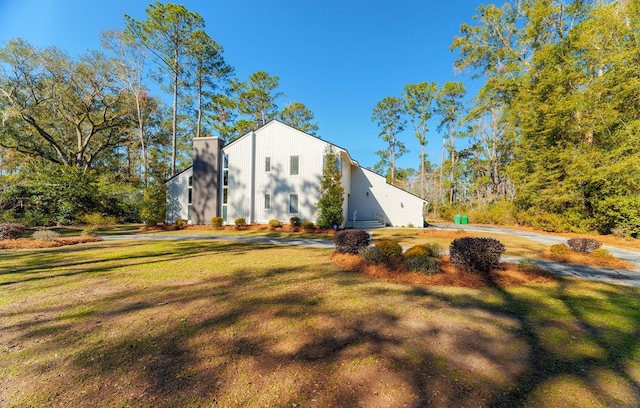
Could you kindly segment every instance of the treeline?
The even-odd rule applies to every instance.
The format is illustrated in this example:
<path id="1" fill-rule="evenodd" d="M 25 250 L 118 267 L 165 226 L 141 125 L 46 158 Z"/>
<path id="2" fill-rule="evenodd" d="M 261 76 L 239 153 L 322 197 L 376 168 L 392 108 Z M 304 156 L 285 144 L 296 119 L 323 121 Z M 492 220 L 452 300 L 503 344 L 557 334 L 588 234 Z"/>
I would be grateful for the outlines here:
<path id="1" fill-rule="evenodd" d="M 32 225 L 68 224 L 81 220 L 88 214 L 99 214 L 125 221 L 146 221 L 153 224 L 164 221 L 164 180 L 190 164 L 191 142 L 194 137 L 217 135 L 230 141 L 275 118 L 315 136 L 319 130 L 313 114 L 303 103 L 295 102 L 281 109 L 276 102 L 281 95 L 278 77 L 259 70 L 244 80 L 235 77 L 233 68 L 224 59 L 223 47 L 208 35 L 202 17 L 180 5 L 156 2 L 147 8 L 144 21 L 124 16 L 125 30 L 104 31 L 102 35 L 103 48 L 75 57 L 56 47 L 38 48 L 19 38 L 7 41 L 0 50 L 0 221 L 17 221 Z M 167 94 L 154 96 L 152 89 Z"/>
<path id="2" fill-rule="evenodd" d="M 640 2 L 627 0 L 607 1 L 513 0 L 500 5 L 479 6 L 473 24 L 463 24 L 451 47 L 457 54 L 455 70 L 469 73 L 483 85 L 470 102 L 458 103 L 464 92 L 452 93 L 456 83 L 428 86 L 435 103 L 418 116 L 410 107 L 415 106 L 409 94 L 383 99 L 374 110 L 373 119 L 380 124 L 382 137 L 390 147 L 381 153 L 380 172 L 397 184 L 405 183 L 418 192 L 416 185 L 431 184 L 425 195 L 440 214 L 463 210 L 473 213 L 472 220 L 527 225 L 551 231 L 594 231 L 638 238 L 640 228 Z M 407 151 L 398 136 L 408 119 L 413 122 L 416 136 L 423 146 L 425 135 L 421 119 L 435 114 L 443 140 L 443 164 L 436 169 L 423 159 L 426 175 L 418 177 L 413 169 L 405 170 L 406 180 L 397 180 L 398 169 L 394 169 L 394 159 Z M 455 149 L 455 140 L 466 138 L 465 149 Z"/>
<path id="3" fill-rule="evenodd" d="M 381 158 L 373 170 L 428 200 L 432 214 L 446 217 L 460 210 L 469 213 L 471 221 L 529 225 L 551 231 L 596 231 L 636 237 L 640 234 L 640 3 L 631 0 L 607 1 L 511 0 L 502 4 L 479 6 L 471 24 L 462 24 L 450 48 L 456 53 L 455 70 L 468 73 L 482 85 L 477 95 L 469 96 L 462 82 L 408 84 L 394 96 L 382 98 L 372 111 L 372 120 L 378 124 L 385 148 L 375 153 Z M 143 21 L 125 15 L 125 29 L 103 33 L 103 48 L 74 58 L 56 47 L 40 49 L 18 39 L 7 42 L 0 51 L 0 220 L 39 225 L 74 222 L 87 214 L 97 213 L 129 221 L 160 222 L 164 217 L 163 181 L 190 163 L 191 141 L 195 136 L 218 135 L 230 141 L 274 118 L 314 135 L 319 131 L 312 112 L 300 102 L 279 108 L 279 77 L 260 71 L 244 79 L 235 78 L 234 69 L 225 61 L 223 47 L 208 35 L 202 17 L 178 4 L 151 3 Z M 421 147 L 419 169 L 398 168 L 395 160 L 408 152 L 404 144 L 408 137 L 416 137 Z M 426 143 L 442 143 L 441 165 L 434 165 L 425 154 Z"/>

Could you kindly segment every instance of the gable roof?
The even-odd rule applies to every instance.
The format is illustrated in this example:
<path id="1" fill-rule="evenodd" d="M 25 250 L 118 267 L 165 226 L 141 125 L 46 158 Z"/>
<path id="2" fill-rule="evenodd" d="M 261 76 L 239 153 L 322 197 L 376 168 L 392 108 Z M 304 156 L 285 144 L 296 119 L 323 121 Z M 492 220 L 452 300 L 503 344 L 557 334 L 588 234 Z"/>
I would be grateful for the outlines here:
<path id="1" fill-rule="evenodd" d="M 264 125 L 256 129 L 257 130 L 250 131 L 231 142 L 222 147 L 225 148 L 231 146 L 243 139 L 249 137 L 252 133 L 259 134 L 263 132 L 270 127 L 277 126 L 283 126 L 295 131 L 295 132 L 299 133 L 301 137 L 305 137 L 312 138 L 315 140 L 319 140 L 335 148 L 339 151 L 345 153 L 351 164 L 359 166 L 359 163 L 350 156 L 348 150 L 335 144 L 321 138 L 317 136 L 311 135 L 293 127 L 280 121 L 276 119 L 272 119 Z"/>

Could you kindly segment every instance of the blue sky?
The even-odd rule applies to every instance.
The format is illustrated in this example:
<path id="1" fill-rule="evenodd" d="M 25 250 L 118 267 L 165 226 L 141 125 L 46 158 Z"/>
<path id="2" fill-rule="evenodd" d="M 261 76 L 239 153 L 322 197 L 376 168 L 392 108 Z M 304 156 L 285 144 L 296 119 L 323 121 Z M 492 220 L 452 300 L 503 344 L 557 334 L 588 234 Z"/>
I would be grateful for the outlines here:
<path id="1" fill-rule="evenodd" d="M 480 84 L 454 72 L 453 65 L 455 55 L 449 48 L 462 23 L 470 23 L 477 7 L 484 2 L 469 0 L 432 1 L 428 0 L 363 1 L 257 0 L 204 0 L 200 1 L 174 1 L 199 14 L 204 18 L 208 34 L 224 47 L 225 60 L 235 68 L 237 77 L 243 81 L 253 72 L 261 70 L 280 77 L 280 90 L 287 94 L 277 102 L 281 108 L 292 102 L 302 102 L 315 114 L 322 138 L 347 149 L 362 166 L 371 167 L 379 160 L 374 151 L 386 148 L 378 136 L 380 130 L 371 120 L 372 111 L 377 102 L 388 96 L 400 96 L 405 84 L 433 81 L 440 85 L 448 81 L 464 81 L 472 97 Z M 143 20 L 149 0 L 115 0 L 107 1 L 79 0 L 0 0 L 0 42 L 19 37 L 39 47 L 55 45 L 75 56 L 100 47 L 99 33 L 104 30 L 124 28 L 124 13 Z M 410 125 L 399 137 L 411 151 L 398 160 L 397 166 L 418 168 L 420 149 Z M 428 137 L 428 152 L 431 162 L 439 163 L 442 139 L 433 122 Z"/>

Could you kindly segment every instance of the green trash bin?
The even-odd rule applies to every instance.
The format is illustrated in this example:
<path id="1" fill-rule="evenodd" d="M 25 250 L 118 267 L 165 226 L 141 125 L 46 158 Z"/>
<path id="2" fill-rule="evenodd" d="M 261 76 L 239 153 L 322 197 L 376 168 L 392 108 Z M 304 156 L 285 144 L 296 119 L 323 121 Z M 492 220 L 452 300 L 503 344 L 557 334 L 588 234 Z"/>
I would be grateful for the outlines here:
<path id="1" fill-rule="evenodd" d="M 458 225 L 461 224 L 461 215 L 457 214 L 454 217 L 454 224 Z"/>
<path id="2" fill-rule="evenodd" d="M 468 216 L 466 215 L 462 215 L 461 218 L 461 224 L 465 225 L 468 224 Z"/>

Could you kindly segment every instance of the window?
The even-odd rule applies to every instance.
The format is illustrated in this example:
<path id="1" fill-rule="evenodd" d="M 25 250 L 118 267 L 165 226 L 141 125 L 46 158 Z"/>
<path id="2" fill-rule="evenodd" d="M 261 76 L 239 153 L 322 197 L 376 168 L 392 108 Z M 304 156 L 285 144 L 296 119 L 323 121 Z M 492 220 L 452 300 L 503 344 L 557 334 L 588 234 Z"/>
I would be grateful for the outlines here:
<path id="1" fill-rule="evenodd" d="M 225 223 L 227 222 L 228 202 L 228 198 L 229 172 L 228 167 L 229 169 L 229 157 L 225 154 L 223 157 L 223 174 L 222 179 L 223 177 L 222 184 L 222 217 Z"/>
<path id="2" fill-rule="evenodd" d="M 265 172 L 270 172 L 271 170 L 271 166 L 270 157 L 265 157 Z"/>
<path id="3" fill-rule="evenodd" d="M 270 194 L 265 194 L 264 197 L 264 209 L 266 210 L 270 210 L 271 208 L 270 198 Z"/>
<path id="4" fill-rule="evenodd" d="M 299 175 L 299 156 L 291 156 L 290 159 L 290 175 Z"/>
<path id="5" fill-rule="evenodd" d="M 292 214 L 297 214 L 298 212 L 298 195 L 296 194 L 290 194 L 289 199 L 289 213 Z"/>
<path id="6" fill-rule="evenodd" d="M 193 178 L 189 176 L 188 181 L 188 198 L 187 215 L 187 219 L 190 220 L 192 219 L 192 211 L 193 191 Z"/>

